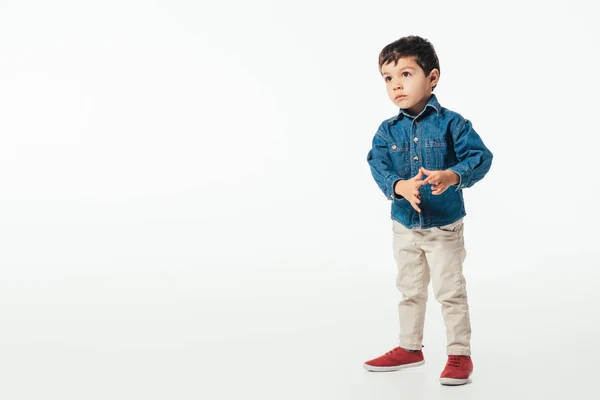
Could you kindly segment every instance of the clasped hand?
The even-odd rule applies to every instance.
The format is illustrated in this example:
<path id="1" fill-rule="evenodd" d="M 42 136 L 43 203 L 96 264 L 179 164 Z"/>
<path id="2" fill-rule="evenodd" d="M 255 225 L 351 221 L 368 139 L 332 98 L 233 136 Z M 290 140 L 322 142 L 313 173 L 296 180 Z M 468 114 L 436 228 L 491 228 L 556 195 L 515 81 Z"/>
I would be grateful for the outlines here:
<path id="1" fill-rule="evenodd" d="M 421 201 L 420 199 L 419 188 L 424 185 L 431 184 L 432 195 L 440 195 L 451 186 L 459 183 L 459 176 L 451 170 L 441 170 L 431 171 L 421 167 L 417 175 L 407 180 L 401 180 L 397 182 L 394 188 L 394 192 L 398 195 L 402 196 L 408 200 L 412 206 L 417 212 L 422 212 L 418 205 Z M 424 175 L 426 178 L 422 179 Z"/>

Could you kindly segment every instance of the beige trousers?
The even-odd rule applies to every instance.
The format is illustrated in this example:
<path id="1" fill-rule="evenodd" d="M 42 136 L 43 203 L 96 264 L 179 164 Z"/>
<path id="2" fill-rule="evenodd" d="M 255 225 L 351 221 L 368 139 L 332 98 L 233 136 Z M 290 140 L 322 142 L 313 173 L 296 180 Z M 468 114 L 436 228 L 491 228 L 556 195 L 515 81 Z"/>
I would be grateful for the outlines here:
<path id="1" fill-rule="evenodd" d="M 428 296 L 428 286 L 431 279 L 436 299 L 441 305 L 446 331 L 448 355 L 470 355 L 470 341 L 471 331 L 465 279 L 462 270 L 463 264 L 466 254 L 463 237 L 463 222 L 462 218 L 454 223 L 437 228 L 423 229 L 409 229 L 393 219 L 393 241 L 394 257 L 398 266 L 397 287 L 403 297 L 398 306 L 400 328 L 399 345 L 405 349 L 420 350 L 422 345 L 426 304 Z"/>

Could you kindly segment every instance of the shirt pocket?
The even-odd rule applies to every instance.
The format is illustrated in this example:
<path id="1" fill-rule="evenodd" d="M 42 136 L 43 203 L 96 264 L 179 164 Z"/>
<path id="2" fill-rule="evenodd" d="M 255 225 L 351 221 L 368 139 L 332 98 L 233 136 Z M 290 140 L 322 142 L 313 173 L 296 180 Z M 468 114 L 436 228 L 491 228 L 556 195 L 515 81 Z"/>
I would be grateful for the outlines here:
<path id="1" fill-rule="evenodd" d="M 410 172 L 410 162 L 409 158 L 410 154 L 410 144 L 406 142 L 397 142 L 391 144 L 389 148 L 390 155 L 394 166 L 403 179 L 407 178 Z"/>
<path id="2" fill-rule="evenodd" d="M 445 169 L 449 167 L 449 149 L 448 144 L 445 138 L 437 138 L 435 139 L 427 139 L 425 142 L 426 168 L 432 170 L 436 170 Z"/>

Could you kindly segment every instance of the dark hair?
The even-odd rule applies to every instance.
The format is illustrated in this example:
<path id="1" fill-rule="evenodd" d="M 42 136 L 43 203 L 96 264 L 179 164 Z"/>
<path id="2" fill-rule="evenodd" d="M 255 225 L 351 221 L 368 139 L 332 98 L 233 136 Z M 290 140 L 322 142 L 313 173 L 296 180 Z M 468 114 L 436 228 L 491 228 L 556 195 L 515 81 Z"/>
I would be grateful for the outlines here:
<path id="1" fill-rule="evenodd" d="M 413 56 L 416 58 L 416 62 L 424 72 L 427 77 L 433 69 L 438 69 L 441 74 L 438 57 L 433 46 L 427 39 L 411 35 L 399 39 L 385 46 L 381 51 L 379 55 L 379 70 L 381 74 L 382 65 L 393 62 L 396 63 L 400 58 Z"/>

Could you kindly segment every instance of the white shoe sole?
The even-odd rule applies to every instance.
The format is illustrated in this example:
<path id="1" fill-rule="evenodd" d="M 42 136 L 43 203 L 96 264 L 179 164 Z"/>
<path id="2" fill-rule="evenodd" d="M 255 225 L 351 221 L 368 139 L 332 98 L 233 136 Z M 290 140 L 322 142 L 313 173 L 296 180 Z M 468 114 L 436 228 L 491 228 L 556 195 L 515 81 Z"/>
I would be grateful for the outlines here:
<path id="1" fill-rule="evenodd" d="M 445 378 L 440 378 L 440 383 L 443 385 L 450 386 L 454 386 L 463 385 L 469 382 L 469 378 L 465 379 Z"/>
<path id="2" fill-rule="evenodd" d="M 363 366 L 366 370 L 373 372 L 386 372 L 399 370 L 407 368 L 419 366 L 424 364 L 426 362 L 423 360 L 415 363 L 405 364 L 404 364 L 397 366 L 382 367 L 372 366 L 365 363 Z"/>

